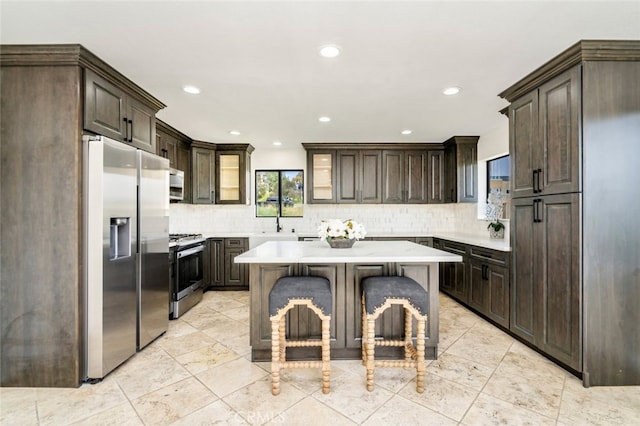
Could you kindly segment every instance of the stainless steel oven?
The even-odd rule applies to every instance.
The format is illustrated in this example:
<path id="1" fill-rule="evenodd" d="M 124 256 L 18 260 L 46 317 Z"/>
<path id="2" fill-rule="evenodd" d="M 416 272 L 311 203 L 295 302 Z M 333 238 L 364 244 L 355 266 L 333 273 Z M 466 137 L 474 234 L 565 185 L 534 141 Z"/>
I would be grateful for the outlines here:
<path id="1" fill-rule="evenodd" d="M 172 319 L 176 319 L 182 315 L 194 306 L 202 299 L 203 289 L 203 274 L 204 266 L 203 262 L 204 250 L 204 239 L 201 234 L 179 234 L 170 236 L 170 244 L 173 248 L 174 254 L 172 275 L 170 317 Z"/>

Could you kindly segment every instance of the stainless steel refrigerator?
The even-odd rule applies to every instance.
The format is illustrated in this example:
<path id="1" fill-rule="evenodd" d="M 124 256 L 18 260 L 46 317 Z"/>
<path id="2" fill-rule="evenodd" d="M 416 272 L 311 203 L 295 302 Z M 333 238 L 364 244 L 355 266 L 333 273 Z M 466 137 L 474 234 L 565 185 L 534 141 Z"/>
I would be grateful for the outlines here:
<path id="1" fill-rule="evenodd" d="M 169 288 L 168 245 L 169 210 L 169 161 L 105 137 L 85 137 L 83 138 L 85 157 L 85 231 L 87 237 L 85 258 L 86 270 L 86 378 L 100 379 L 165 331 L 168 323 Z"/>

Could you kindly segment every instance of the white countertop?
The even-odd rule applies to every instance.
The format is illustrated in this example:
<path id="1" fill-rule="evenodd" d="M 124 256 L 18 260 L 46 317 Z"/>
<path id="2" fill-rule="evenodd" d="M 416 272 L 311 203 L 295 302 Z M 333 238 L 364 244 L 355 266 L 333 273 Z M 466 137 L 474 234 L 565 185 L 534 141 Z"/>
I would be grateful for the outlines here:
<path id="1" fill-rule="evenodd" d="M 481 236 L 456 232 L 448 232 L 446 233 L 434 233 L 431 237 L 442 239 L 478 246 L 499 251 L 510 252 L 511 250 L 510 243 L 508 234 L 504 239 L 492 239 L 487 236 Z"/>
<path id="2" fill-rule="evenodd" d="M 354 263 L 393 262 L 425 263 L 432 262 L 462 262 L 461 256 L 406 241 L 368 241 L 364 240 L 356 242 L 352 248 L 344 249 L 333 249 L 324 241 L 268 241 L 242 254 L 235 257 L 235 263 L 304 263 L 308 264 L 317 263 Z"/>
<path id="3" fill-rule="evenodd" d="M 398 234 L 372 233 L 367 235 L 368 238 L 383 237 L 393 237 L 397 238 L 408 237 L 430 237 L 443 239 L 482 247 L 499 251 L 510 252 L 511 249 L 508 235 L 502 240 L 491 239 L 487 236 L 472 234 L 467 234 L 460 232 L 436 232 L 428 235 L 410 235 Z M 273 240 L 303 237 L 309 237 L 313 238 L 317 237 L 317 233 L 304 232 L 296 233 L 292 233 L 282 232 L 278 233 L 242 232 L 230 232 L 228 233 L 207 233 L 203 234 L 203 238 L 245 238 L 258 237 L 262 240 L 267 240 L 273 237 Z M 368 241 L 366 237 L 362 242 Z"/>

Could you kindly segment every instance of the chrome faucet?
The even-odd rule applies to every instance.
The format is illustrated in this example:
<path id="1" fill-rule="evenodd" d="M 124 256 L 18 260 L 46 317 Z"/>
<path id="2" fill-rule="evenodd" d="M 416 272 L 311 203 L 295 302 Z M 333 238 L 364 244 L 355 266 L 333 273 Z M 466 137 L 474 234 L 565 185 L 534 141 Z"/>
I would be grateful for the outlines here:
<path id="1" fill-rule="evenodd" d="M 276 232 L 278 232 L 278 233 L 283 229 L 280 225 L 280 224 L 279 220 L 280 216 L 278 213 L 276 216 Z"/>

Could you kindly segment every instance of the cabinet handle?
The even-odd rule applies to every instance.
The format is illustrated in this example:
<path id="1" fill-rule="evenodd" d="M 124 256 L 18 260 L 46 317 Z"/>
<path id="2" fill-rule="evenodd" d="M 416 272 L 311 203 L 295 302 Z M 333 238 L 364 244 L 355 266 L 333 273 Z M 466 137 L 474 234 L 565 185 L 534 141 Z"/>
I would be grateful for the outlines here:
<path id="1" fill-rule="evenodd" d="M 211 192 L 211 203 L 215 203 L 215 192 L 213 189 Z"/>
<path id="2" fill-rule="evenodd" d="M 541 223 L 542 221 L 541 217 L 540 208 L 542 201 L 542 199 L 536 199 L 535 198 L 533 208 L 534 206 L 534 220 L 533 218 L 534 223 Z"/>
<path id="3" fill-rule="evenodd" d="M 131 142 L 132 142 L 132 135 L 133 131 L 132 126 L 132 120 L 128 120 L 129 128 L 129 137 L 128 141 Z"/>
<path id="4" fill-rule="evenodd" d="M 535 169 L 537 170 L 533 170 L 532 179 L 532 185 L 533 193 L 537 193 L 537 186 L 538 170 L 540 169 Z"/>
<path id="5" fill-rule="evenodd" d="M 540 169 L 537 169 L 537 183 L 536 187 L 537 189 L 537 193 L 541 193 L 542 191 L 541 185 L 541 181 L 542 169 L 538 168 Z"/>
<path id="6" fill-rule="evenodd" d="M 124 126 L 124 137 L 123 139 L 126 143 L 128 140 L 128 132 L 127 117 L 123 118 Z"/>

